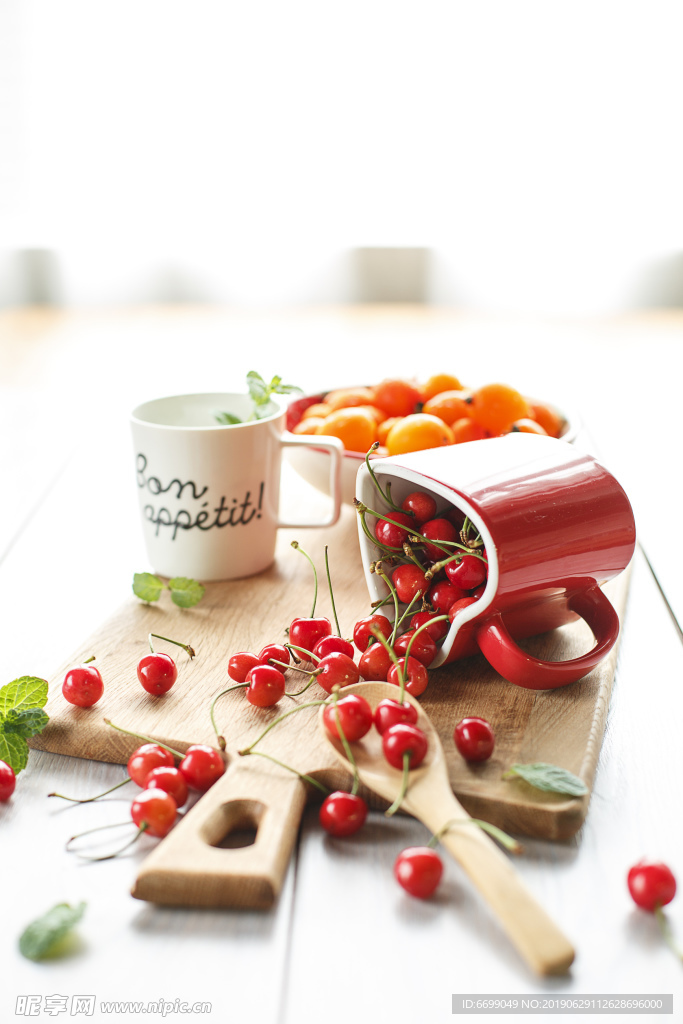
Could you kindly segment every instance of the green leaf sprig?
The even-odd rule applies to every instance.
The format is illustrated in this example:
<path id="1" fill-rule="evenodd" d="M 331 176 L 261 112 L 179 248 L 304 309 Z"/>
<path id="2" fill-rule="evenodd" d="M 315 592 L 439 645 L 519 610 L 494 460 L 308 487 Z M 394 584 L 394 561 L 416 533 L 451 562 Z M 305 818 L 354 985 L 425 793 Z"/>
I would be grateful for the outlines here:
<path id="1" fill-rule="evenodd" d="M 230 425 L 262 419 L 276 412 L 276 406 L 271 400 L 271 395 L 280 394 L 286 395 L 302 391 L 298 386 L 283 384 L 280 376 L 274 376 L 268 384 L 258 372 L 252 370 L 248 372 L 246 379 L 248 392 L 254 406 L 252 414 L 244 421 L 231 412 L 222 412 L 214 414 L 216 421 L 221 424 Z"/>
<path id="2" fill-rule="evenodd" d="M 163 590 L 168 589 L 171 594 L 171 600 L 178 606 L 182 608 L 189 608 L 195 606 L 204 596 L 205 588 L 202 584 L 192 579 L 184 577 L 176 577 L 165 583 L 157 576 L 147 572 L 134 574 L 132 588 L 135 595 L 143 601 L 150 603 L 158 601 Z"/>
<path id="3" fill-rule="evenodd" d="M 29 924 L 19 938 L 19 948 L 22 955 L 31 960 L 39 960 L 56 953 L 61 942 L 82 917 L 86 907 L 86 903 L 82 902 L 73 907 L 65 903 L 57 904 L 39 918 Z"/>
<path id="4" fill-rule="evenodd" d="M 542 791 L 577 797 L 585 795 L 589 792 L 588 788 L 581 779 L 569 771 L 556 765 L 540 762 L 525 764 L 513 764 L 503 775 L 504 780 L 518 776 L 534 787 Z"/>
<path id="5" fill-rule="evenodd" d="M 26 767 L 29 751 L 27 739 L 42 731 L 49 719 L 43 708 L 47 701 L 48 693 L 48 682 L 38 677 L 24 676 L 0 688 L 0 759 L 8 764 L 16 774 Z"/>

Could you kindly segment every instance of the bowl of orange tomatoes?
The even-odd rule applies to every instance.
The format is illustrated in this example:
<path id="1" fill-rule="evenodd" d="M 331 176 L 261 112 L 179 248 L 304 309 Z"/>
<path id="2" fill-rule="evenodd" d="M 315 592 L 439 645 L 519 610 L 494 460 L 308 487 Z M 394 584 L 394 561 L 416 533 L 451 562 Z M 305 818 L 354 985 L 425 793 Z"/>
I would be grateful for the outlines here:
<path id="1" fill-rule="evenodd" d="M 422 383 L 415 380 L 395 378 L 382 381 L 375 385 L 338 388 L 297 399 L 288 406 L 287 430 L 296 435 L 337 437 L 344 445 L 342 464 L 342 498 L 345 503 L 353 504 L 358 468 L 367 456 L 375 458 L 495 437 L 516 432 L 537 433 L 572 443 L 579 429 L 576 418 L 570 418 L 550 403 L 529 397 L 506 383 L 488 383 L 476 388 L 466 387 L 453 374 L 439 373 Z M 324 449 L 296 447 L 287 449 L 289 461 L 301 477 L 321 492 L 330 494 L 329 455 Z"/>

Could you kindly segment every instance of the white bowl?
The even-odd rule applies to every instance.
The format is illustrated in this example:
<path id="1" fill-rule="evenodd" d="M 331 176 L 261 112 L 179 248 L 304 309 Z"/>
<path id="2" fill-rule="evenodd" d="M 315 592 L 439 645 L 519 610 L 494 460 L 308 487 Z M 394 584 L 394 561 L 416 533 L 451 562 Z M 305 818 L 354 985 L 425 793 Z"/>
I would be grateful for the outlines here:
<path id="1" fill-rule="evenodd" d="M 285 448 L 285 457 L 301 477 L 322 493 L 330 496 L 329 465 L 329 456 L 325 449 L 312 447 Z M 365 458 L 365 453 L 345 451 L 342 460 L 341 481 L 342 501 L 352 506 L 356 493 L 356 480 L 359 469 Z M 287 415 L 287 426 L 290 431 L 299 421 L 308 405 L 324 401 L 325 393 L 305 396 L 290 403 Z M 575 414 L 570 415 L 547 402 L 543 401 L 544 405 L 549 405 L 565 422 L 560 438 L 563 442 L 574 443 L 579 430 L 579 420 Z M 374 455 L 370 458 L 382 457 Z"/>

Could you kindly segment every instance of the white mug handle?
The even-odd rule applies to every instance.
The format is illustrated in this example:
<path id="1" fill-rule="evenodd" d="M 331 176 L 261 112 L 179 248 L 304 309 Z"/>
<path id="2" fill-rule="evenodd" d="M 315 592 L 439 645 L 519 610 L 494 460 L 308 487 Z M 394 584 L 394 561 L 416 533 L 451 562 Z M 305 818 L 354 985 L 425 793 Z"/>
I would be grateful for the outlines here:
<path id="1" fill-rule="evenodd" d="M 303 446 L 328 449 L 330 454 L 330 489 L 333 502 L 333 507 L 331 513 L 326 519 L 319 522 L 288 522 L 278 519 L 277 526 L 287 528 L 324 527 L 333 525 L 339 520 L 341 512 L 341 471 L 344 448 L 343 443 L 338 438 L 330 437 L 323 438 L 317 435 L 313 438 L 293 436 L 291 434 L 288 438 L 280 437 L 280 444 L 285 447 Z"/>

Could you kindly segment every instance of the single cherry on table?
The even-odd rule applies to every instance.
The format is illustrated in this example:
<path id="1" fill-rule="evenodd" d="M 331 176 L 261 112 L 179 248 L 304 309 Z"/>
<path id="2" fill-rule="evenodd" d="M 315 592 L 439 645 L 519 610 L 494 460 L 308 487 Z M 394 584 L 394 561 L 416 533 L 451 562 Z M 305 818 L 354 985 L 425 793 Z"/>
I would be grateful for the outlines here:
<path id="1" fill-rule="evenodd" d="M 104 690 L 104 683 L 98 668 L 89 663 L 95 660 L 93 656 L 80 665 L 75 666 L 67 671 L 62 686 L 62 693 L 65 699 L 73 705 L 85 708 L 94 706 L 102 697 Z"/>

